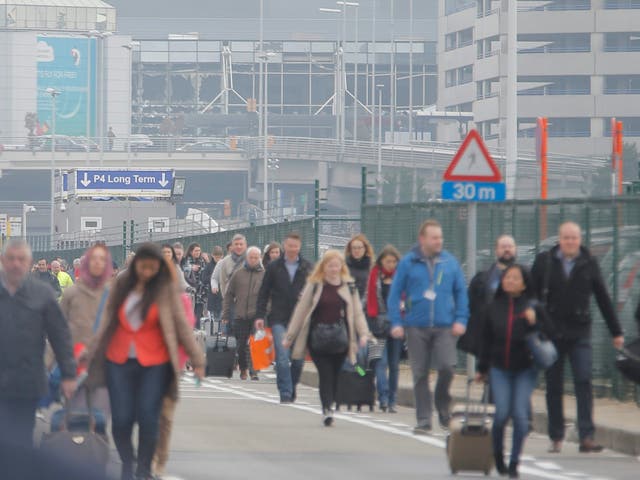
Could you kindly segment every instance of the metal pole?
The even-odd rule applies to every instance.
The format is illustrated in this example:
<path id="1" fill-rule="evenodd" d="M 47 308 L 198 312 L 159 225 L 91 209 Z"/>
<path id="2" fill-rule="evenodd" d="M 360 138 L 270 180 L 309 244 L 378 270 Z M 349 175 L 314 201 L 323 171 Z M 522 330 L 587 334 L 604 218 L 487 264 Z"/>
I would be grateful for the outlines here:
<path id="1" fill-rule="evenodd" d="M 319 234 L 320 212 L 320 182 L 316 179 L 314 183 L 314 256 L 316 261 L 319 260 Z"/>
<path id="2" fill-rule="evenodd" d="M 506 136 L 505 140 L 506 166 L 506 179 L 507 199 L 513 199 L 515 195 L 518 156 L 517 133 L 518 112 L 517 103 L 517 2 L 505 2 L 508 10 L 507 27 L 507 86 L 506 109 Z"/>
<path id="3" fill-rule="evenodd" d="M 374 113 L 376 81 L 376 7 L 376 0 L 373 0 L 372 32 L 372 61 L 373 61 L 371 69 L 371 130 L 371 142 L 374 143 L 375 133 L 375 113 Z"/>
<path id="4" fill-rule="evenodd" d="M 358 28 L 359 22 L 359 7 L 356 7 L 355 22 L 355 35 L 354 58 L 354 103 L 353 126 L 352 137 L 355 142 L 358 138 L 357 133 L 357 128 L 358 110 L 359 106 L 358 101 L 358 78 L 359 68 L 358 64 L 359 44 L 359 32 Z"/>
<path id="5" fill-rule="evenodd" d="M 264 177 L 263 186 L 264 193 L 263 198 L 264 203 L 263 207 L 264 215 L 268 214 L 269 197 L 268 190 L 268 63 L 265 58 L 264 71 L 265 76 L 264 81 L 264 118 L 263 123 L 264 133 L 263 142 L 264 140 L 263 161 L 263 173 Z"/>
<path id="6" fill-rule="evenodd" d="M 26 221 L 26 211 L 27 205 L 23 203 L 22 208 L 22 240 L 26 242 L 26 226 L 27 228 Z"/>
<path id="7" fill-rule="evenodd" d="M 54 217 L 55 201 L 55 177 L 54 179 L 55 168 L 56 135 L 56 103 L 57 91 L 51 92 L 52 102 L 52 140 L 51 165 L 50 178 L 51 198 L 50 221 L 50 249 L 54 250 L 55 221 Z"/>
<path id="8" fill-rule="evenodd" d="M 91 117 L 92 113 L 91 104 L 91 81 L 92 77 L 91 72 L 91 37 L 89 34 L 87 37 L 87 102 L 86 129 L 86 135 L 89 139 L 91 136 Z"/>
<path id="9" fill-rule="evenodd" d="M 378 85 L 378 151 L 377 174 L 377 203 L 382 205 L 383 201 L 383 193 L 382 170 L 382 87 Z"/>
<path id="10" fill-rule="evenodd" d="M 342 6 L 342 35 L 341 44 L 342 52 L 341 59 L 340 92 L 340 144 L 344 145 L 345 138 L 346 110 L 346 64 L 345 57 L 346 51 L 345 47 L 346 43 L 346 19 L 347 5 L 345 1 Z"/>
<path id="11" fill-rule="evenodd" d="M 467 206 L 468 215 L 467 226 L 467 253 L 466 257 L 467 265 L 467 278 L 471 279 L 476 273 L 476 254 L 477 246 L 476 242 L 477 222 L 477 205 L 474 203 L 468 203 Z M 475 371 L 475 358 L 473 355 L 467 354 L 466 361 L 467 374 L 468 378 L 473 378 Z"/>
<path id="12" fill-rule="evenodd" d="M 413 139 L 413 34 L 414 20 L 413 16 L 414 12 L 413 7 L 414 5 L 413 0 L 409 0 L 409 19 L 410 23 L 409 28 L 409 33 L 410 37 L 409 42 L 409 124 L 408 122 L 409 138 L 411 142 Z"/>
<path id="13" fill-rule="evenodd" d="M 259 100 L 258 98 L 259 109 L 258 122 L 259 120 L 258 131 L 258 137 L 263 136 L 263 119 L 262 115 L 264 114 L 263 97 L 263 89 L 264 85 L 263 80 L 263 51 L 264 31 L 263 33 L 264 25 L 264 0 L 260 0 L 260 10 L 259 33 L 259 45 L 258 49 L 259 71 Z"/>

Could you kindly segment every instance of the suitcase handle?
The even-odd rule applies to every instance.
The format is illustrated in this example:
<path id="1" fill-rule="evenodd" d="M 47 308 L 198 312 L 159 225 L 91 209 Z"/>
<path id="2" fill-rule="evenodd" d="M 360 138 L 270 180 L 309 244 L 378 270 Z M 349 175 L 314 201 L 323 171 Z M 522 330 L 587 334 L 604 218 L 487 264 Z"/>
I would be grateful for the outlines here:
<path id="1" fill-rule="evenodd" d="M 89 419 L 89 432 L 95 434 L 96 432 L 96 420 L 92 406 L 91 391 L 90 387 L 86 383 L 88 375 L 86 372 L 81 375 L 77 378 L 78 387 L 75 393 L 76 394 L 82 390 L 85 394 L 85 399 L 86 401 Z M 70 420 L 74 416 L 66 405 L 64 405 L 64 413 L 63 422 L 60 428 L 64 431 L 68 431 L 68 427 Z M 67 403 L 65 399 L 65 404 Z"/>
<path id="2" fill-rule="evenodd" d="M 483 423 L 487 424 L 488 416 L 488 412 L 489 392 L 490 388 L 489 383 L 485 381 L 483 384 L 483 392 L 481 401 L 483 405 Z M 467 381 L 466 392 L 465 413 L 465 417 L 464 419 L 467 423 L 469 416 L 469 410 L 471 402 L 471 397 L 470 393 L 471 389 L 471 385 L 474 383 L 474 379 L 470 378 Z"/>

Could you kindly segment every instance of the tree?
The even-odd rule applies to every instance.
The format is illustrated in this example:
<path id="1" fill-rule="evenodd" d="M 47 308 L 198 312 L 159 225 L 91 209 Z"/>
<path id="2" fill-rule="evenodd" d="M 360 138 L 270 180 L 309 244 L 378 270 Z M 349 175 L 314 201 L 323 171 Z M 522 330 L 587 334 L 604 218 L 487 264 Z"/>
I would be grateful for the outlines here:
<path id="1" fill-rule="evenodd" d="M 25 122 L 24 126 L 28 131 L 29 136 L 33 136 L 37 127 L 38 123 L 38 118 L 37 114 L 32 112 L 29 112 L 25 114 Z"/>
<path id="2" fill-rule="evenodd" d="M 625 142 L 623 146 L 624 178 L 627 181 L 631 181 L 640 178 L 640 167 L 639 163 L 640 157 L 636 143 Z"/>

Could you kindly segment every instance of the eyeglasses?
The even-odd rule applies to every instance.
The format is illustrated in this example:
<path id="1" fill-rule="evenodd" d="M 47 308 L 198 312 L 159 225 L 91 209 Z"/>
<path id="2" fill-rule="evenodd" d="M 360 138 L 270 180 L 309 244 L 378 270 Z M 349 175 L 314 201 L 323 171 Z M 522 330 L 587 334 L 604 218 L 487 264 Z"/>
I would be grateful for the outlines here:
<path id="1" fill-rule="evenodd" d="M 351 250 L 365 250 L 365 247 L 363 246 L 351 246 Z"/>

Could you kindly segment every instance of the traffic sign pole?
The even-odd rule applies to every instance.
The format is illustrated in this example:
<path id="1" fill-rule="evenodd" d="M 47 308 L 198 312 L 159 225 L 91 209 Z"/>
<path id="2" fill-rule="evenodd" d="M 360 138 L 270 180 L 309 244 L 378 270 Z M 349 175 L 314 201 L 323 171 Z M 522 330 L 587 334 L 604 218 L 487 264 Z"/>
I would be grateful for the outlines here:
<path id="1" fill-rule="evenodd" d="M 467 253 L 466 258 L 467 262 L 467 276 L 470 281 L 476 273 L 477 253 L 477 206 L 475 202 L 469 202 L 467 205 L 468 216 L 467 214 Z M 466 363 L 467 375 L 469 379 L 473 378 L 475 374 L 475 357 L 470 354 L 466 354 Z"/>

